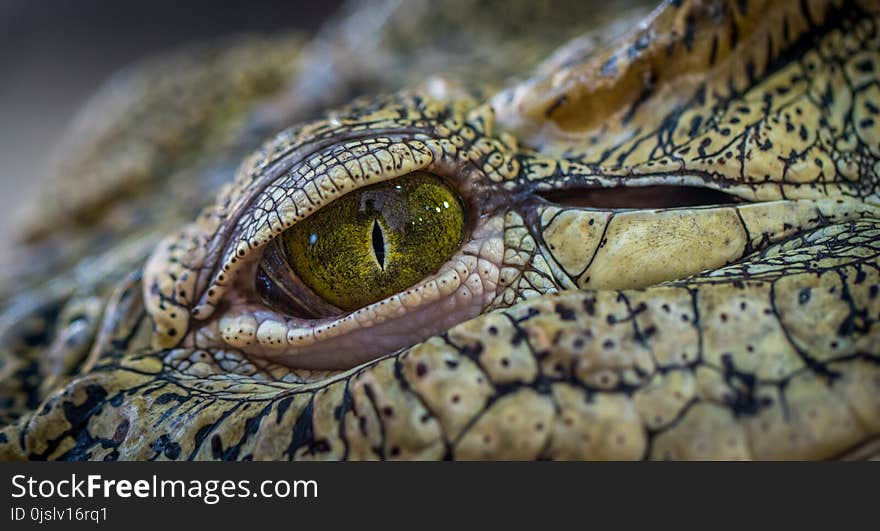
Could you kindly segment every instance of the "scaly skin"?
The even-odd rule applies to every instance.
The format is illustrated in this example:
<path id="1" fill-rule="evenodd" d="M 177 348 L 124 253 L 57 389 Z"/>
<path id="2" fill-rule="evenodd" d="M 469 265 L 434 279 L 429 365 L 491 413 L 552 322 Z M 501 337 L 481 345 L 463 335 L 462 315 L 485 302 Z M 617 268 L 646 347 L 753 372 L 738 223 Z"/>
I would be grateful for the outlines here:
<path id="1" fill-rule="evenodd" d="M 880 449 L 880 124 L 880 9 L 871 1 L 703 1 L 670 2 L 652 12 L 636 9 L 612 24 L 609 12 L 587 5 L 588 17 L 558 7 L 539 14 L 517 6 L 410 5 L 391 13 L 371 5 L 329 24 L 309 46 L 294 36 L 271 42 L 244 41 L 149 65 L 93 103 L 46 198 L 37 205 L 18 268 L 10 268 L 0 324 L 0 457 L 10 459 L 809 459 L 874 456 Z M 343 193 L 419 169 L 444 175 L 457 184 L 476 210 L 472 237 L 435 278 L 339 320 L 306 326 L 255 307 L 242 292 L 267 242 Z M 730 200 L 676 208 L 656 204 L 657 195 L 687 186 L 724 192 Z M 366 362 L 368 345 L 382 331 L 412 337 L 406 320 L 423 325 L 424 339 Z M 260 137 L 292 124 L 246 158 L 231 180 L 232 169 Z M 436 300 L 455 301 L 443 320 L 429 305 Z M 602 208 L 608 198 L 627 207 L 646 201 L 657 208 Z M 388 94 L 343 103 L 361 91 Z M 476 42 L 477 46 L 444 50 L 447 42 Z M 591 29 L 596 28 L 550 55 L 563 40 Z M 498 41 L 499 54 L 485 54 L 486 43 Z M 439 65 L 452 74 L 430 78 Z"/>

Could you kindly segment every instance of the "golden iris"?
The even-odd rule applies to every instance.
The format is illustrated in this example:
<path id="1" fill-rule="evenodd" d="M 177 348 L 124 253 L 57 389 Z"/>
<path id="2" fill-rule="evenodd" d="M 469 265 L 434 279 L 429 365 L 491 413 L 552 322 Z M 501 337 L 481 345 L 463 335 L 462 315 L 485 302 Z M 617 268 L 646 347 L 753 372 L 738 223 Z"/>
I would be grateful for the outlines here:
<path id="1" fill-rule="evenodd" d="M 343 310 L 354 310 L 408 288 L 438 270 L 458 248 L 462 240 L 465 223 L 463 207 L 457 194 L 440 178 L 425 172 L 414 172 L 406 176 L 353 191 L 337 199 L 311 216 L 298 223 L 281 235 L 278 243 L 291 269 L 304 284 L 327 302 Z"/>

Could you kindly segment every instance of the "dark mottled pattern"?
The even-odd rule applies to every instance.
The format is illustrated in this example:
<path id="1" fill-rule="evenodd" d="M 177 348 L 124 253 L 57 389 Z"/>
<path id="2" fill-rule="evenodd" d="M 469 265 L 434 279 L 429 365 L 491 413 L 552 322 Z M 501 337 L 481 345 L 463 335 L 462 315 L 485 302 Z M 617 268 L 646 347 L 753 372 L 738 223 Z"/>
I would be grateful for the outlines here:
<path id="1" fill-rule="evenodd" d="M 0 324 L 0 459 L 132 460 L 453 459 L 812 459 L 873 456 L 880 427 L 880 112 L 878 9 L 871 1 L 669 1 L 641 28 L 632 29 L 642 10 L 612 21 L 618 13 L 595 8 L 595 29 L 563 6 L 499 8 L 415 3 L 392 13 L 383 6 L 351 7 L 312 41 L 294 36 L 271 41 L 243 41 L 151 63 L 97 98 L 75 130 L 64 169 L 36 212 L 18 268 L 5 273 Z M 253 353 L 254 343 L 220 334 L 240 267 L 283 229 L 347 190 L 423 168 L 446 173 L 479 199 L 479 228 L 498 233 L 497 289 L 480 315 L 409 347 L 342 372 L 295 369 Z M 609 206 L 595 188 L 611 189 L 634 209 Z M 379 157 L 388 164 L 357 175 L 351 163 Z M 433 23 L 444 39 L 427 45 L 415 38 Z M 455 38 L 479 44 L 472 53 L 440 45 Z M 429 79 L 421 60 L 451 73 Z M 488 43 L 509 36 L 510 42 L 487 54 Z M 350 97 L 374 92 L 387 94 L 343 104 Z M 359 45 L 365 60 L 353 64 L 351 51 Z M 285 126 L 272 140 L 259 147 L 260 139 Z M 693 189 L 716 191 L 693 200 Z M 622 191 L 650 185 L 648 193 Z M 203 322 L 198 310 L 217 317 Z"/>

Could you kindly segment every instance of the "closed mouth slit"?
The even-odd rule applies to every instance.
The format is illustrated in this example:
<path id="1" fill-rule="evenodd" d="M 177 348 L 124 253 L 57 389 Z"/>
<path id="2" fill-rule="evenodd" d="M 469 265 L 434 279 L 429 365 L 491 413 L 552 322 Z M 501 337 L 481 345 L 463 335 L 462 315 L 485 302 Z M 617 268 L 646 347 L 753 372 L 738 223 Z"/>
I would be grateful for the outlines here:
<path id="1" fill-rule="evenodd" d="M 745 202 L 740 198 L 715 189 L 693 186 L 663 185 L 654 185 L 639 187 L 588 188 L 545 191 L 536 194 L 548 201 L 564 206 L 583 208 L 610 209 L 664 209 L 737 204 Z"/>

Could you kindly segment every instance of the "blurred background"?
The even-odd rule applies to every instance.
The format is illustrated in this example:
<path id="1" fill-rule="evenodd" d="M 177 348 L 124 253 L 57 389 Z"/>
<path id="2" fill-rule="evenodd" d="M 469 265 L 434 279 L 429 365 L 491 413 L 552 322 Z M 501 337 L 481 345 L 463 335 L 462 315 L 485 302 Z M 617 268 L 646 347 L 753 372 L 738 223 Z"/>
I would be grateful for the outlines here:
<path id="1" fill-rule="evenodd" d="M 314 29 L 338 8 L 340 1 L 271 0 L 265 1 L 225 0 L 221 2 L 201 0 L 153 0 L 149 2 L 130 2 L 107 0 L 55 0 L 51 2 L 27 0 L 0 0 L 0 136 L 0 249 L 12 240 L 14 229 L 10 221 L 18 205 L 31 199 L 48 171 L 51 152 L 78 108 L 116 70 L 142 58 L 195 41 L 214 38 L 227 34 L 254 32 L 276 32 L 288 28 Z"/>

